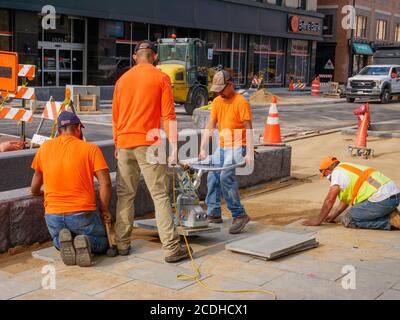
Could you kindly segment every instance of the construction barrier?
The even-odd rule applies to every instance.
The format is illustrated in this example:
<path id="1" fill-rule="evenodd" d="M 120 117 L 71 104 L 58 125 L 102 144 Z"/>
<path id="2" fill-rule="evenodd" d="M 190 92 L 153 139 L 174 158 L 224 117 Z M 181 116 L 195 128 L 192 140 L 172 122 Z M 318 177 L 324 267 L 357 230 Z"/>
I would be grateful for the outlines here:
<path id="1" fill-rule="evenodd" d="M 254 86 L 258 88 L 256 89 L 259 89 L 263 81 L 263 78 L 261 77 L 257 77 L 259 76 L 255 75 L 252 80 L 251 85 L 252 88 Z"/>
<path id="2" fill-rule="evenodd" d="M 35 92 L 35 88 L 29 88 L 25 86 L 18 86 L 17 91 L 15 94 L 5 92 L 1 92 L 1 96 L 5 98 L 7 97 L 17 99 L 22 99 L 29 100 L 33 101 L 36 100 Z"/>
<path id="3" fill-rule="evenodd" d="M 18 77 L 25 77 L 29 79 L 29 80 L 33 80 L 35 77 L 35 72 L 36 68 L 34 65 L 20 64 L 19 63 L 18 70 Z"/>
<path id="4" fill-rule="evenodd" d="M 16 93 L 18 85 L 18 75 L 17 71 L 18 65 L 18 54 L 14 52 L 0 51 L 0 91 L 8 93 Z"/>
<path id="5" fill-rule="evenodd" d="M 19 108 L 7 107 L 4 107 L 0 108 L 0 118 L 5 119 L 13 120 L 17 121 L 32 122 L 33 114 L 32 110 L 27 110 Z"/>
<path id="6" fill-rule="evenodd" d="M 321 90 L 320 81 L 316 79 L 312 81 L 312 86 L 311 95 L 314 96 L 319 96 L 321 92 Z"/>
<path id="7" fill-rule="evenodd" d="M 289 85 L 289 91 L 304 91 L 306 88 L 306 84 L 300 82 L 302 81 L 298 80 L 295 84 L 293 80 L 292 79 Z"/>
<path id="8" fill-rule="evenodd" d="M 65 105 L 61 102 L 52 101 L 48 101 L 45 106 L 42 116 L 43 119 L 52 120 L 54 121 L 57 120 L 58 116 L 61 112 L 65 111 Z"/>
<path id="9" fill-rule="evenodd" d="M 333 78 L 333 75 L 329 74 L 319 74 L 318 76 L 321 81 L 326 82 L 331 82 Z"/>
<path id="10" fill-rule="evenodd" d="M 32 122 L 33 112 L 26 109 L 26 102 L 36 100 L 35 89 L 27 87 L 26 79 L 33 80 L 35 76 L 36 67 L 32 65 L 18 64 L 18 54 L 15 52 L 0 51 L 0 95 L 4 98 L 0 106 L 0 118 L 18 121 L 21 126 L 21 139 L 24 143 L 26 139 L 25 128 L 25 122 Z M 21 108 L 13 107 L 7 107 L 3 106 L 9 98 L 19 99 L 23 102 Z M 21 85 L 18 87 L 18 78 L 21 78 Z"/>

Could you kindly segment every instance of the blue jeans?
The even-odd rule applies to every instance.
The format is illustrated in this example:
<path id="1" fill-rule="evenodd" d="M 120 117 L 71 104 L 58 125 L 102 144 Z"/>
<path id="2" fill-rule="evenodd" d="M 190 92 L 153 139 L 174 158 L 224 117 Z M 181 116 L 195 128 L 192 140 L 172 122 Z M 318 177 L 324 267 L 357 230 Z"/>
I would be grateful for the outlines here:
<path id="1" fill-rule="evenodd" d="M 60 250 L 59 232 L 65 228 L 70 230 L 73 236 L 80 235 L 86 235 L 90 241 L 92 253 L 102 253 L 106 251 L 108 247 L 108 240 L 105 228 L 99 215 L 97 212 L 79 212 L 71 215 L 57 214 L 46 214 L 45 217 L 48 229 L 53 240 L 54 246 Z"/>
<path id="2" fill-rule="evenodd" d="M 389 217 L 392 212 L 399 206 L 400 200 L 400 194 L 399 194 L 379 202 L 375 202 L 365 201 L 352 207 L 349 211 L 350 221 L 350 225 L 360 228 L 370 229 L 374 229 L 391 230 L 391 226 L 389 221 Z"/>
<path id="3" fill-rule="evenodd" d="M 222 171 L 209 171 L 207 181 L 208 193 L 205 201 L 208 207 L 208 216 L 221 217 L 221 192 L 227 204 L 228 209 L 230 210 L 234 218 L 241 217 L 246 214 L 244 209 L 240 201 L 240 196 L 237 179 L 235 173 L 235 169 L 231 170 Z M 237 148 L 218 148 L 212 156 L 211 161 L 212 164 L 220 167 L 234 164 L 243 161 L 245 152 L 245 147 L 239 147 Z"/>

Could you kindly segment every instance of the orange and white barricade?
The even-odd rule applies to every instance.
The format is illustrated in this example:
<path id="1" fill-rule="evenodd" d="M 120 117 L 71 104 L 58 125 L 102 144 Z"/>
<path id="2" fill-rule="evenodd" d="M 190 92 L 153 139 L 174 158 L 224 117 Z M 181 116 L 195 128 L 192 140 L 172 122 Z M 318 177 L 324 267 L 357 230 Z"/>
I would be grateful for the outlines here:
<path id="1" fill-rule="evenodd" d="M 65 105 L 61 102 L 52 101 L 48 101 L 45 106 L 42 116 L 43 119 L 52 120 L 54 121 L 57 120 L 58 116 L 61 112 L 65 111 Z"/>
<path id="2" fill-rule="evenodd" d="M 9 93 L 5 92 L 1 92 L 1 96 L 6 97 L 8 97 L 16 99 L 22 99 L 29 100 L 33 101 L 36 100 L 35 92 L 35 88 L 28 87 L 24 86 L 18 86 L 17 92 L 14 94 Z"/>
<path id="3" fill-rule="evenodd" d="M 35 145 L 41 145 L 46 141 L 51 139 L 57 135 L 56 128 L 57 120 L 60 113 L 67 110 L 68 106 L 64 103 L 55 101 L 51 98 L 46 104 L 43 111 L 39 125 L 32 139 L 31 148 Z M 40 131 L 43 125 L 45 120 L 49 120 L 53 122 L 51 132 L 49 137 L 47 136 L 40 135 Z"/>
<path id="4" fill-rule="evenodd" d="M 32 110 L 27 110 L 20 108 L 6 107 L 2 107 L 0 110 L 0 118 L 5 119 L 13 120 L 17 121 L 32 122 L 33 114 Z"/>
<path id="5" fill-rule="evenodd" d="M 25 109 L 26 101 L 32 101 L 36 100 L 35 92 L 35 88 L 28 88 L 26 85 L 26 79 L 33 80 L 35 77 L 36 68 L 34 65 L 18 64 L 18 54 L 15 52 L 1 51 L 2 58 L 0 68 L 7 68 L 7 70 L 11 70 L 9 75 L 0 79 L 1 95 L 4 99 L 0 106 L 0 118 L 19 121 L 21 125 L 21 138 L 24 143 L 26 139 L 25 130 L 25 122 L 32 122 L 33 112 L 30 110 Z M 22 103 L 21 108 L 9 107 L 2 107 L 8 97 L 16 99 L 21 99 Z M 18 86 L 18 78 L 22 79 L 21 86 Z M 8 56 L 12 57 L 11 63 L 7 58 Z"/>
<path id="6" fill-rule="evenodd" d="M 35 77 L 35 73 L 36 69 L 35 65 L 19 64 L 18 69 L 18 77 L 25 77 L 29 79 L 29 80 L 33 80 Z"/>

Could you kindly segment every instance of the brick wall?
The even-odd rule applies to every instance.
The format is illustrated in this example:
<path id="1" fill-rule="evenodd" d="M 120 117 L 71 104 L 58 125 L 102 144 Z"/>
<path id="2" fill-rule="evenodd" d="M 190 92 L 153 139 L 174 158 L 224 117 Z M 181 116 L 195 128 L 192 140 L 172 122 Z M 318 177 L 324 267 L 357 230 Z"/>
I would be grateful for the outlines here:
<path id="1" fill-rule="evenodd" d="M 354 41 L 366 42 L 378 44 L 386 43 L 391 44 L 395 44 L 395 29 L 397 24 L 400 24 L 400 0 L 355 0 L 356 15 L 367 16 L 367 33 L 365 38 L 358 38 L 354 37 Z M 351 30 L 344 30 L 342 26 L 342 20 L 346 14 L 342 14 L 342 8 L 346 5 L 353 5 L 353 0 L 318 0 L 318 11 L 324 14 L 330 14 L 334 13 L 336 16 L 336 24 L 333 37 L 326 37 L 324 42 L 329 42 L 336 43 L 335 66 L 335 71 L 334 76 L 336 81 L 343 83 L 347 81 L 350 58 L 349 40 L 351 37 Z M 376 22 L 378 19 L 387 20 L 387 40 L 376 40 Z M 372 63 L 372 57 L 369 57 L 368 62 Z"/>

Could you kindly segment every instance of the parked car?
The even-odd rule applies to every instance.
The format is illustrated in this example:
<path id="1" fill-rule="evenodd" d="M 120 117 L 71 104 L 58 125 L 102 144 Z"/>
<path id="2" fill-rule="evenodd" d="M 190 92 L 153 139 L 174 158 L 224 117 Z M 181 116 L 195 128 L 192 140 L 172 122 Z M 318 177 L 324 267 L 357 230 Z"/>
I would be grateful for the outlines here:
<path id="1" fill-rule="evenodd" d="M 348 102 L 353 103 L 356 98 L 363 98 L 380 99 L 381 103 L 385 104 L 390 102 L 393 96 L 400 96 L 400 65 L 370 65 L 362 69 L 359 74 L 348 79 L 346 90 L 346 97 Z"/>

